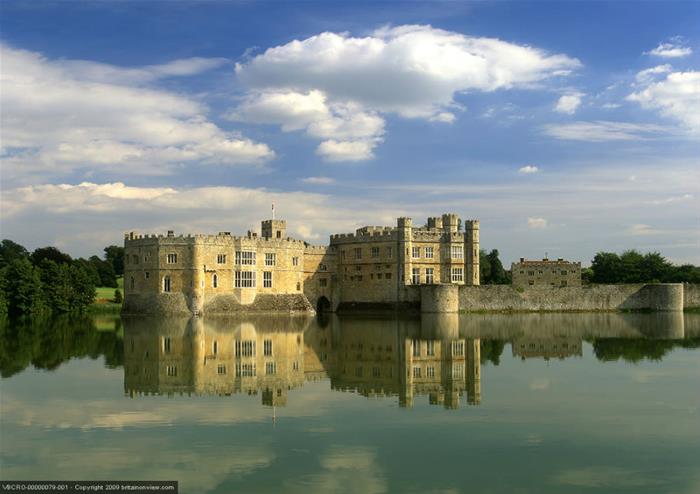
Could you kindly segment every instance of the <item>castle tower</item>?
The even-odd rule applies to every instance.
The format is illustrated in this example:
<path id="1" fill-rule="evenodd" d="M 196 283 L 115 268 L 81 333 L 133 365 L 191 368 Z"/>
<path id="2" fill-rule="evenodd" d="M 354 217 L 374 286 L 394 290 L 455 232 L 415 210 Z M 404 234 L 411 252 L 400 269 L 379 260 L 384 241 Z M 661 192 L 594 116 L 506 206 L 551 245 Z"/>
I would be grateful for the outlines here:
<path id="1" fill-rule="evenodd" d="M 427 224 L 428 228 L 433 229 L 442 230 L 443 226 L 443 222 L 441 217 L 429 217 L 427 220 Z"/>
<path id="2" fill-rule="evenodd" d="M 476 286 L 480 285 L 480 267 L 479 252 L 480 248 L 479 231 L 479 220 L 467 220 L 465 223 L 465 240 L 464 244 L 465 252 L 465 266 L 466 270 L 465 281 L 466 285 Z"/>
<path id="3" fill-rule="evenodd" d="M 442 226 L 445 233 L 457 233 L 459 230 L 459 223 L 460 219 L 458 215 L 451 213 L 446 213 L 442 215 Z"/>
<path id="4" fill-rule="evenodd" d="M 205 267 L 204 268 L 203 246 L 200 240 L 195 237 L 193 241 L 192 250 L 192 259 L 191 270 L 192 268 L 190 308 L 193 314 L 197 315 L 202 313 L 204 305 Z"/>
<path id="5" fill-rule="evenodd" d="M 273 219 L 269 220 L 263 220 L 261 223 L 261 236 L 265 238 L 271 238 L 282 239 L 286 238 L 286 220 L 276 220 Z"/>
<path id="6" fill-rule="evenodd" d="M 398 274 L 398 279 L 401 285 L 410 284 L 410 278 L 411 268 L 410 261 L 411 257 L 410 255 L 412 244 L 412 219 L 407 217 L 399 217 L 397 220 L 397 226 L 399 238 L 399 242 L 397 256 L 399 273 Z"/>

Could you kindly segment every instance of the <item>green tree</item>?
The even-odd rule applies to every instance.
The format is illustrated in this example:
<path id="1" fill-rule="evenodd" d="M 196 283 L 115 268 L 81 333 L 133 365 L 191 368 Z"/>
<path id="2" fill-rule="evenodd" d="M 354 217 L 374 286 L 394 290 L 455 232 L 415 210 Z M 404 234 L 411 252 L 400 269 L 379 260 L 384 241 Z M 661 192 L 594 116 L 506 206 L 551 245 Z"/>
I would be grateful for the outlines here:
<path id="1" fill-rule="evenodd" d="M 643 272 L 642 271 L 642 265 L 644 258 L 637 250 L 627 250 L 620 255 L 621 269 L 618 275 L 618 282 L 629 283 L 639 283 L 645 281 Z"/>
<path id="2" fill-rule="evenodd" d="M 116 289 L 114 295 L 114 302 L 120 304 L 123 302 L 123 297 L 122 292 L 118 289 Z"/>
<path id="3" fill-rule="evenodd" d="M 123 276 L 124 272 L 124 249 L 125 248 L 113 245 L 111 245 L 104 248 L 105 256 L 106 260 L 111 263 L 115 273 L 118 276 Z"/>
<path id="4" fill-rule="evenodd" d="M 592 262 L 591 268 L 593 272 L 592 281 L 595 283 L 617 283 L 621 282 L 620 276 L 622 269 L 622 264 L 620 258 L 616 253 L 604 252 L 598 252 L 595 256 Z"/>
<path id="5" fill-rule="evenodd" d="M 48 259 L 53 261 L 58 264 L 71 263 L 72 259 L 70 255 L 64 253 L 55 247 L 50 246 L 46 247 L 39 248 L 32 252 L 31 257 L 32 264 L 39 265 L 43 259 Z"/>
<path id="6" fill-rule="evenodd" d="M 652 252 L 644 255 L 641 263 L 642 281 L 655 282 L 665 282 L 672 281 L 672 277 L 674 273 L 674 266 L 658 252 Z"/>
<path id="7" fill-rule="evenodd" d="M 25 258 L 29 257 L 29 253 L 25 247 L 8 239 L 3 239 L 0 245 L 0 268 L 7 266 L 9 263 L 18 258 Z"/>
<path id="8" fill-rule="evenodd" d="M 480 271 L 480 284 L 484 285 L 488 283 L 491 278 L 491 267 L 489 259 L 487 254 L 485 250 L 480 249 L 479 253 Z"/>
<path id="9" fill-rule="evenodd" d="M 92 265 L 99 275 L 99 286 L 110 287 L 116 288 L 118 286 L 114 269 L 111 263 L 101 259 L 97 256 L 91 256 L 89 259 L 90 264 Z"/>
<path id="10" fill-rule="evenodd" d="M 47 308 L 42 288 L 41 275 L 41 270 L 33 265 L 27 258 L 18 258 L 9 263 L 6 269 L 5 274 L 6 280 L 5 284 L 6 288 L 7 310 L 9 315 L 16 316 L 27 315 L 39 313 L 46 310 Z"/>
<path id="11" fill-rule="evenodd" d="M 497 249 L 493 249 L 488 255 L 487 257 L 490 264 L 490 284 L 504 284 L 508 282 L 507 278 L 506 273 L 501 262 L 499 258 L 499 253 Z"/>

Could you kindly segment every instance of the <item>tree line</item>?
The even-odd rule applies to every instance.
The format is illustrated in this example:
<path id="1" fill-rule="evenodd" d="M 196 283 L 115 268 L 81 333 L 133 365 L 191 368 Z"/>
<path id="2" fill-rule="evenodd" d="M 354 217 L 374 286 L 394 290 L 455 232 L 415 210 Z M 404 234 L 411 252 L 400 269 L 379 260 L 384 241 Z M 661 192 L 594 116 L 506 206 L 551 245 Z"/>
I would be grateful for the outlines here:
<path id="1" fill-rule="evenodd" d="M 657 282 L 680 283 L 700 283 L 700 267 L 689 264 L 677 266 L 673 264 L 657 252 L 642 254 L 635 250 L 628 250 L 619 255 L 612 252 L 599 252 L 595 255 L 590 268 L 583 270 L 582 277 L 585 282 L 613 284 L 618 283 L 648 283 Z"/>
<path id="2" fill-rule="evenodd" d="M 0 315 L 19 316 L 53 313 L 66 313 L 83 311 L 95 300 L 95 288 L 101 286 L 117 288 L 117 276 L 123 275 L 123 247 L 109 246 L 104 249 L 105 259 L 93 255 L 89 259 L 79 258 L 75 259 L 55 247 L 45 247 L 39 248 L 30 253 L 25 247 L 5 238 L 0 244 Z"/>

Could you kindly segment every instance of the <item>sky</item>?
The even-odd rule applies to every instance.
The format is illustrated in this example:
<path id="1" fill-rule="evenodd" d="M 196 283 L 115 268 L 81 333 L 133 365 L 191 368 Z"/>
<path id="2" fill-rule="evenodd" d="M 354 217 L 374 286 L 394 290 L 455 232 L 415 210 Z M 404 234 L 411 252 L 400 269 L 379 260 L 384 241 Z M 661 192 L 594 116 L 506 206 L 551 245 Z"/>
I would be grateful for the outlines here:
<path id="1" fill-rule="evenodd" d="M 273 202 L 277 217 L 287 219 L 289 235 L 325 245 L 331 233 L 351 232 L 364 225 L 394 225 L 398 216 L 410 216 L 421 226 L 427 217 L 449 212 L 481 220 L 481 248 L 498 249 L 505 265 L 519 258 L 562 257 L 588 264 L 597 251 L 658 251 L 674 262 L 700 264 L 700 8 L 699 2 L 227 2 L 4 2 L 0 3 L 0 234 L 32 249 L 52 244 L 75 256 L 100 255 L 104 246 L 122 243 L 124 232 L 245 233 L 270 216 Z"/>

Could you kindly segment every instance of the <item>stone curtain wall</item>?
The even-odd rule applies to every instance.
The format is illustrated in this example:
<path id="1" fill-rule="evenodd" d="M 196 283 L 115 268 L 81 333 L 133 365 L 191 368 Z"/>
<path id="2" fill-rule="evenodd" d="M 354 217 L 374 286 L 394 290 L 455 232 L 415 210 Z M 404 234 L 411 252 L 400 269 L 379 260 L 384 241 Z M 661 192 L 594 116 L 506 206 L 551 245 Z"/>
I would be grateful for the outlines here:
<path id="1" fill-rule="evenodd" d="M 459 290 L 460 310 L 469 312 L 488 311 L 600 311 L 623 310 L 678 310 L 683 307 L 687 308 L 700 306 L 700 287 L 696 285 L 664 284 L 653 285 L 645 284 L 626 284 L 622 285 L 593 285 L 581 287 L 531 287 L 520 290 L 504 285 L 492 285 L 476 287 L 462 286 Z"/>
<path id="2" fill-rule="evenodd" d="M 684 284 L 684 308 L 700 309 L 700 284 Z"/>

